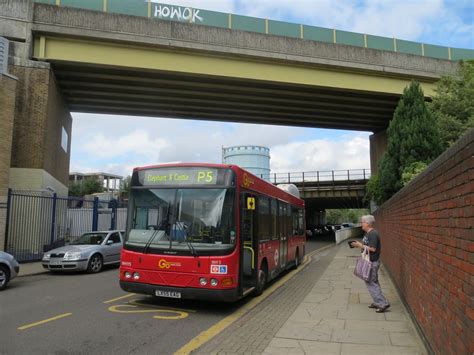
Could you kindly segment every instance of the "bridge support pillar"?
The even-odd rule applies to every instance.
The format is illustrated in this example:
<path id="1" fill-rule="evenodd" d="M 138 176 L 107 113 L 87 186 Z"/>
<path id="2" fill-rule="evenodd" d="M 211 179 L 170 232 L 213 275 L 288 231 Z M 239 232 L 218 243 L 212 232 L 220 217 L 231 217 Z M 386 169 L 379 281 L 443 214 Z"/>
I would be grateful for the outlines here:
<path id="1" fill-rule="evenodd" d="M 41 63 L 29 62 L 29 65 L 9 65 L 9 73 L 18 78 L 13 119 L 12 145 L 8 187 L 15 189 L 42 190 L 53 190 L 60 195 L 66 195 L 68 190 L 69 167 L 71 139 L 72 119 L 67 106 L 61 95 L 52 71 L 47 63 Z M 1 162 L 5 165 L 6 160 L 3 156 Z"/>
<path id="2" fill-rule="evenodd" d="M 372 134 L 370 137 L 370 152 L 371 174 L 372 176 L 378 173 L 378 165 L 381 159 L 387 148 L 387 130 L 376 133 Z"/>

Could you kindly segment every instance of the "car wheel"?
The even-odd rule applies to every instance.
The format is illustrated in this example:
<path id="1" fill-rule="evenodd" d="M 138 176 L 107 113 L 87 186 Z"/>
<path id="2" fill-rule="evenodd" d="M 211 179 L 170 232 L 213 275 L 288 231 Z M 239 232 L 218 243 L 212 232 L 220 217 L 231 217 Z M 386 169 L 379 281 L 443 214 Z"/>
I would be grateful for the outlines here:
<path id="1" fill-rule="evenodd" d="M 5 289 L 10 279 L 10 274 L 9 270 L 6 266 L 2 265 L 0 265 L 0 291 Z"/>
<path id="2" fill-rule="evenodd" d="M 266 264 L 262 264 L 258 274 L 257 286 L 255 292 L 255 296 L 258 296 L 262 294 L 265 288 L 267 281 L 267 273 Z"/>
<path id="3" fill-rule="evenodd" d="M 101 271 L 103 267 L 103 260 L 100 254 L 95 254 L 90 258 L 87 270 L 88 273 L 97 273 Z"/>

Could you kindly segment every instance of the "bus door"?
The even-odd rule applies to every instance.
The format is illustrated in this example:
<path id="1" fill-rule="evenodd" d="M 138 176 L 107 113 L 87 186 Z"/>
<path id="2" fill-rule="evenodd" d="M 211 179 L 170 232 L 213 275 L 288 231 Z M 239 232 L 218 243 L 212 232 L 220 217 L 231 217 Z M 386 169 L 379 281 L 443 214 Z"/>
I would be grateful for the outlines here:
<path id="1" fill-rule="evenodd" d="M 280 251 L 279 265 L 280 269 L 285 269 L 286 265 L 288 250 L 288 241 L 287 210 L 289 208 L 286 203 L 279 201 L 278 204 L 279 235 L 280 245 L 279 249 Z"/>
<path id="2" fill-rule="evenodd" d="M 257 255 L 257 242 L 255 226 L 256 220 L 255 216 L 256 206 L 256 196 L 245 192 L 241 194 L 241 238 L 242 242 L 241 249 L 241 273 L 243 276 L 242 280 L 243 288 L 243 292 L 255 285 L 257 262 L 256 253 Z"/>

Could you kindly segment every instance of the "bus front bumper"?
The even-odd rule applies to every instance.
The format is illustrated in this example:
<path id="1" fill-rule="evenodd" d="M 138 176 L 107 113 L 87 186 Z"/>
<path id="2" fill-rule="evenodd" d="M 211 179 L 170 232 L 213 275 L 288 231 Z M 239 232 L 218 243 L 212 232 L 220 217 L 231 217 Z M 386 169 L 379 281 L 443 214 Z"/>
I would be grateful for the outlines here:
<path id="1" fill-rule="evenodd" d="M 120 280 L 120 287 L 125 291 L 135 293 L 152 295 L 157 297 L 172 298 L 220 301 L 225 302 L 233 302 L 243 297 L 238 293 L 238 288 L 228 289 L 211 289 L 189 288 L 172 287 L 124 281 Z"/>

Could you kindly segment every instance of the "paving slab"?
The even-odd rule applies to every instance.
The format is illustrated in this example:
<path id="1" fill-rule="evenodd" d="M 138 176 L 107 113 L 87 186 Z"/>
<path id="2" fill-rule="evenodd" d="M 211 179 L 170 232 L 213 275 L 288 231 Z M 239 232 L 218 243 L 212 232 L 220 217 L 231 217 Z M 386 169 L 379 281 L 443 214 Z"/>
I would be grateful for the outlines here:
<path id="1" fill-rule="evenodd" d="M 385 273 L 383 265 L 379 272 L 379 280 L 384 293 L 392 304 L 387 312 L 380 314 L 367 307 L 372 301 L 364 282 L 353 275 L 353 270 L 358 251 L 341 245 L 330 248 L 329 254 L 318 255 L 303 270 L 298 278 L 293 278 L 260 306 L 226 329 L 220 334 L 193 352 L 199 354 L 223 354 L 227 353 L 250 354 L 360 354 L 368 355 L 374 354 L 412 354 L 427 355 L 426 351 L 420 337 L 415 328 L 389 277 Z"/>

